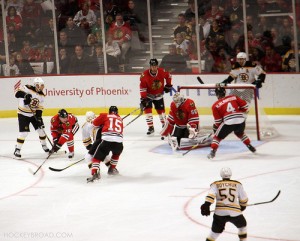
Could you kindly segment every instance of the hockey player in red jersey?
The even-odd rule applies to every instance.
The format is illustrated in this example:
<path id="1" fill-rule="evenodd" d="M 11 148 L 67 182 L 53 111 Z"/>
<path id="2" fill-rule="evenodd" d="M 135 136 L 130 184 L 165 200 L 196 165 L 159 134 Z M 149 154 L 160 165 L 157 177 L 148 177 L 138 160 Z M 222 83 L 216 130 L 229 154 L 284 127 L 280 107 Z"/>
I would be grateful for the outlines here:
<path id="1" fill-rule="evenodd" d="M 169 143 L 172 147 L 172 149 L 187 150 L 191 148 L 196 145 L 198 145 L 197 148 L 208 146 L 210 145 L 212 140 L 210 135 L 200 135 L 199 130 L 199 115 L 197 109 L 193 100 L 188 98 L 184 98 L 184 97 L 180 92 L 176 92 L 173 97 L 173 100 L 170 106 L 170 111 L 165 124 L 161 132 L 161 136 L 173 136 L 169 139 Z"/>
<path id="2" fill-rule="evenodd" d="M 146 117 L 146 121 L 148 126 L 148 130 L 147 135 L 150 135 L 154 133 L 153 117 L 152 110 L 153 104 L 159 117 L 161 124 L 164 125 L 165 119 L 165 108 L 163 96 L 164 92 L 169 93 L 172 87 L 172 79 L 171 74 L 163 69 L 158 67 L 158 63 L 157 59 L 151 59 L 149 63 L 151 68 L 143 72 L 140 78 L 140 91 L 141 103 L 144 108 L 144 112 Z"/>
<path id="3" fill-rule="evenodd" d="M 98 147 L 92 159 L 92 164 L 91 173 L 92 177 L 87 178 L 87 182 L 93 182 L 98 179 L 100 179 L 100 162 L 103 162 L 106 156 L 112 151 L 112 155 L 108 171 L 108 175 L 118 175 L 119 173 L 116 167 L 118 163 L 119 158 L 123 150 L 123 122 L 122 118 L 118 114 L 118 108 L 115 106 L 111 106 L 109 109 L 109 113 L 102 113 L 93 121 L 93 125 L 97 127 L 103 126 L 102 129 L 102 141 Z"/>
<path id="4" fill-rule="evenodd" d="M 214 135 L 213 140 L 211 146 L 211 151 L 208 156 L 209 160 L 214 158 L 220 142 L 224 139 L 232 132 L 246 145 L 251 152 L 255 152 L 257 150 L 250 144 L 250 140 L 244 132 L 245 128 L 245 116 L 248 112 L 248 103 L 237 96 L 231 95 L 226 96 L 226 90 L 219 84 L 216 85 L 215 93 L 218 99 L 212 106 L 212 110 L 214 119 L 214 126 L 213 124 Z"/>
<path id="5" fill-rule="evenodd" d="M 14 154 L 15 158 L 21 158 L 21 149 L 24 143 L 26 138 L 30 131 L 30 122 L 39 135 L 40 142 L 44 151 L 49 152 L 46 142 L 46 135 L 44 129 L 44 125 L 42 115 L 44 107 L 44 103 L 45 95 L 43 92 L 44 87 L 44 83 L 43 78 L 37 77 L 33 79 L 33 85 L 27 85 L 17 88 L 15 92 L 15 97 L 19 99 L 18 106 L 18 114 L 19 132 L 15 149 Z"/>
<path id="6" fill-rule="evenodd" d="M 78 121 L 76 117 L 70 113 L 69 113 L 64 109 L 60 109 L 57 114 L 51 118 L 51 127 L 50 127 L 52 138 L 53 136 L 53 147 L 50 152 L 51 154 L 58 151 L 62 146 L 63 144 L 67 143 L 68 148 L 69 152 L 68 157 L 73 159 L 74 155 L 74 136 L 79 129 L 79 126 Z"/>

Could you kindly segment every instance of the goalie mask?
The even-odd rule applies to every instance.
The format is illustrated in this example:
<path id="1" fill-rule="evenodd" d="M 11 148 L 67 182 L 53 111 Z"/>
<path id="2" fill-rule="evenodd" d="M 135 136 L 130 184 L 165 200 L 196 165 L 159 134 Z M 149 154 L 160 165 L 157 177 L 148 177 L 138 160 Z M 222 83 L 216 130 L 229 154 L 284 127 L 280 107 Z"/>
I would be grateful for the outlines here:
<path id="1" fill-rule="evenodd" d="M 184 96 L 179 92 L 176 92 L 173 97 L 173 100 L 177 108 L 183 103 L 185 99 L 184 100 Z"/>
<path id="2" fill-rule="evenodd" d="M 43 91 L 44 87 L 44 83 L 43 79 L 39 77 L 35 77 L 33 80 L 33 84 L 37 92 L 42 91 Z"/>
<path id="3" fill-rule="evenodd" d="M 86 114 L 86 121 L 88 122 L 92 122 L 95 118 L 96 117 L 94 113 L 95 112 L 89 111 L 87 111 Z"/>
<path id="4" fill-rule="evenodd" d="M 239 53 L 238 53 L 236 57 L 236 61 L 242 66 L 244 66 L 247 60 L 247 54 L 245 52 L 241 52 Z"/>
<path id="5" fill-rule="evenodd" d="M 222 178 L 223 179 L 230 179 L 232 175 L 232 172 L 230 168 L 229 167 L 225 167 L 220 170 L 220 175 Z"/>

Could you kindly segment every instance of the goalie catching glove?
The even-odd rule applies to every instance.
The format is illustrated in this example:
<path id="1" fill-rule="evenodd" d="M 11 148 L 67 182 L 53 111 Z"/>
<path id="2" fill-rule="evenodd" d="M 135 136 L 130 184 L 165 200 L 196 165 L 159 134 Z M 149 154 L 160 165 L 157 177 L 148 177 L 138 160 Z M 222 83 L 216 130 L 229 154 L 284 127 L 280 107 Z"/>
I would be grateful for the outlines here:
<path id="1" fill-rule="evenodd" d="M 198 130 L 195 128 L 194 128 L 188 124 L 187 125 L 187 129 L 188 127 L 189 134 L 188 138 L 192 139 L 196 138 L 198 134 Z"/>

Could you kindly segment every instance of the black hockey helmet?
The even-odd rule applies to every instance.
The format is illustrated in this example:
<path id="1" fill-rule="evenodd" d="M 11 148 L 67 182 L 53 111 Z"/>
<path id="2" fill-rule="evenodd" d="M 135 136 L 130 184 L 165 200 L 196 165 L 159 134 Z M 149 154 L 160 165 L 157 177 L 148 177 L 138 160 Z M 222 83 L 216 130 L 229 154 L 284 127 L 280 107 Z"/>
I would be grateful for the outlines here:
<path id="1" fill-rule="evenodd" d="M 157 66 L 158 64 L 158 60 L 154 58 L 152 60 L 151 58 L 149 62 L 150 66 Z"/>
<path id="2" fill-rule="evenodd" d="M 118 108 L 115 106 L 110 106 L 109 110 L 109 114 L 114 113 L 114 114 L 118 114 Z"/>
<path id="3" fill-rule="evenodd" d="M 68 116 L 68 114 L 66 110 L 64 109 L 62 109 L 58 111 L 58 113 L 59 117 L 63 118 L 67 118 Z"/>
<path id="4" fill-rule="evenodd" d="M 220 85 L 216 85 L 215 93 L 218 98 L 220 98 L 225 97 L 226 93 L 226 92 L 225 88 L 221 87 Z"/>

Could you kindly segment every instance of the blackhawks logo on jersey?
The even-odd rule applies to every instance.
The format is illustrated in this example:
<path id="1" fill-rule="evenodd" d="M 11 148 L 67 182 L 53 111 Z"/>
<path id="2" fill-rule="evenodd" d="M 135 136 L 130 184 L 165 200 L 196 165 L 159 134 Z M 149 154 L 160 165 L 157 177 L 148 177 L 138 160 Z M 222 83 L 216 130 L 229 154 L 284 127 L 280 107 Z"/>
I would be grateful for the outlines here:
<path id="1" fill-rule="evenodd" d="M 161 88 L 162 87 L 162 83 L 158 80 L 154 80 L 151 87 L 152 90 L 157 90 Z"/>
<path id="2" fill-rule="evenodd" d="M 185 114 L 181 109 L 178 109 L 177 113 L 176 111 L 176 117 L 180 120 L 186 119 L 185 118 Z"/>

